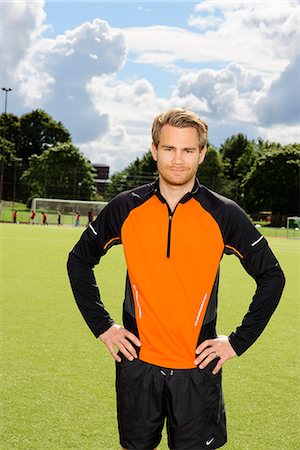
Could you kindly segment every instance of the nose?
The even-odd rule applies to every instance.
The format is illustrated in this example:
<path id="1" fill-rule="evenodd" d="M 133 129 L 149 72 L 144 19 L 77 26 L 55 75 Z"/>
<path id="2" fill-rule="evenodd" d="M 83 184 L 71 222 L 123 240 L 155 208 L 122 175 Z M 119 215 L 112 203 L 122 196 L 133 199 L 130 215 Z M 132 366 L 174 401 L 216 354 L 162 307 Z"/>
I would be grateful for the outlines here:
<path id="1" fill-rule="evenodd" d="M 183 159 L 181 150 L 180 149 L 176 149 L 173 154 L 173 164 L 181 164 L 183 163 Z"/>

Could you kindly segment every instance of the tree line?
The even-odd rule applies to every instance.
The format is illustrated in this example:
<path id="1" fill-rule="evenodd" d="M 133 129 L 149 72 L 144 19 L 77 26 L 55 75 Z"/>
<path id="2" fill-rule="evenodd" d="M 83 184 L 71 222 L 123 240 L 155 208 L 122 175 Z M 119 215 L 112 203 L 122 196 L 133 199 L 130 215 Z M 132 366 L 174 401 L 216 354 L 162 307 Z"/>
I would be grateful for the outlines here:
<path id="1" fill-rule="evenodd" d="M 2 198 L 8 200 L 16 200 L 30 204 L 32 197 L 60 198 L 88 200 L 95 198 L 97 194 L 94 180 L 95 170 L 91 164 L 78 148 L 73 143 L 69 132 L 61 122 L 57 122 L 43 110 L 38 109 L 25 114 L 20 117 L 12 114 L 0 114 L 0 138 L 1 162 L 4 174 L 3 181 L 3 193 Z"/>
<path id="2" fill-rule="evenodd" d="M 197 176 L 202 184 L 211 189 L 236 201 L 250 213 L 257 213 L 261 211 L 271 211 L 279 216 L 299 214 L 299 190 L 300 144 L 282 145 L 262 140 L 250 141 L 244 134 L 240 133 L 227 138 L 219 148 L 209 144 L 204 162 L 199 167 Z M 113 175 L 107 193 L 109 199 L 125 189 L 129 189 L 141 184 L 152 181 L 157 177 L 156 164 L 152 158 L 150 150 L 141 159 L 137 158 L 123 170 Z"/>
<path id="3" fill-rule="evenodd" d="M 95 170 L 90 162 L 72 142 L 71 135 L 61 122 L 57 122 L 43 110 L 38 109 L 18 117 L 12 114 L 0 114 L 0 144 L 2 171 L 4 173 L 3 194 L 0 198 L 17 200 L 29 203 L 32 197 L 64 198 L 86 200 L 109 200 L 122 191 L 155 180 L 157 176 L 156 165 L 148 149 L 141 158 L 137 158 L 124 169 L 112 175 L 104 197 L 99 198 L 95 186 Z M 261 140 L 250 140 L 241 132 L 226 139 L 218 148 L 209 143 L 204 163 L 199 167 L 198 174 L 200 182 L 209 188 L 238 202 L 250 214 L 261 211 L 270 211 L 279 215 L 299 215 L 299 191 L 300 143 L 293 143 L 283 146 L 278 143 Z"/>

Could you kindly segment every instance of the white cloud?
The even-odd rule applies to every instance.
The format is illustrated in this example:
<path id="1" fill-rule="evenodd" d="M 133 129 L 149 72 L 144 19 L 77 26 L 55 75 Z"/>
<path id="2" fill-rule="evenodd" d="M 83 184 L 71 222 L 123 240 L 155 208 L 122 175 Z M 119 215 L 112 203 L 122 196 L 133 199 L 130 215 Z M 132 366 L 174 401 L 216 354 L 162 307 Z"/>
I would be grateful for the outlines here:
<path id="1" fill-rule="evenodd" d="M 283 145 L 286 145 L 294 143 L 299 143 L 300 139 L 300 124 L 292 126 L 286 125 L 274 125 L 266 127 L 259 127 L 258 130 L 259 135 L 265 140 L 269 140 L 271 142 L 279 142 Z"/>
<path id="2" fill-rule="evenodd" d="M 80 144 L 80 148 L 92 163 L 97 163 L 107 164 L 110 168 L 110 175 L 116 171 L 121 170 L 137 157 L 142 156 L 149 147 L 149 143 L 147 139 L 132 134 L 130 135 L 127 133 L 126 128 L 121 125 L 116 125 L 101 138 L 97 140 L 86 143 Z"/>
<path id="3" fill-rule="evenodd" d="M 141 156 L 148 150 L 151 144 L 151 126 L 153 118 L 160 110 L 167 108 L 167 100 L 157 98 L 152 85 L 146 79 L 141 79 L 129 82 L 119 81 L 115 76 L 106 75 L 99 77 L 93 77 L 87 87 L 95 108 L 101 114 L 106 111 L 109 111 L 109 125 L 105 133 L 98 139 L 88 143 L 84 143 L 80 144 L 80 148 L 82 148 L 92 162 L 102 162 L 110 165 L 112 171 L 121 169 L 136 157 Z"/>
<path id="4" fill-rule="evenodd" d="M 131 82 L 124 82 L 119 80 L 113 76 L 103 76 L 99 77 L 93 77 L 87 87 L 89 93 L 95 107 L 99 113 L 109 111 L 111 118 L 111 126 L 121 123 L 129 130 L 134 132 L 139 126 L 143 126 L 145 122 L 148 122 L 149 114 L 147 105 L 151 106 L 157 101 L 153 87 L 147 80 L 141 79 Z M 113 121 L 116 117 L 116 122 Z"/>
<path id="5" fill-rule="evenodd" d="M 215 17 L 222 20 L 218 28 L 215 32 L 207 33 L 209 37 L 213 36 L 222 42 L 222 48 L 230 44 L 233 50 L 233 55 L 239 56 L 239 62 L 243 61 L 246 55 L 247 59 L 253 64 L 252 58 L 255 57 L 253 50 L 257 53 L 257 61 L 264 61 L 260 58 L 265 58 L 265 64 L 270 63 L 272 58 L 283 61 L 294 57 L 297 50 L 300 35 L 299 24 L 299 16 L 300 10 L 298 2 L 291 0 L 274 0 L 261 2 L 255 1 L 238 1 L 234 2 L 214 1 L 205 0 L 201 4 L 197 5 L 196 9 L 199 13 L 199 19 L 204 14 L 213 12 Z M 263 71 L 263 65 L 258 68 Z"/>
<path id="6" fill-rule="evenodd" d="M 34 109 L 35 108 L 39 108 L 44 104 L 44 99 L 51 95 L 55 84 L 55 79 L 46 72 L 40 72 L 37 70 L 31 70 L 28 77 L 25 71 L 20 75 L 19 94 L 21 95 L 24 105 L 27 105 Z"/>
<path id="7" fill-rule="evenodd" d="M 195 11 L 200 12 L 205 12 L 212 13 L 219 9 L 224 11 L 228 10 L 232 10 L 236 9 L 237 10 L 244 6 L 245 6 L 245 0 L 243 1 L 233 0 L 235 1 L 213 0 L 203 0 L 203 1 L 195 6 Z M 249 3 L 247 4 L 251 3 L 251 0 L 246 2 Z"/>
<path id="8" fill-rule="evenodd" d="M 190 26 L 205 30 L 209 29 L 216 28 L 222 23 L 222 19 L 219 17 L 213 15 L 197 16 L 196 16 L 192 14 L 189 19 L 188 23 Z"/>
<path id="9" fill-rule="evenodd" d="M 272 83 L 268 92 L 262 96 L 257 102 L 255 109 L 261 125 L 271 125 L 282 124 L 291 125 L 300 124 L 300 55 L 298 55 L 295 60 L 290 63 L 276 80 Z"/>
<path id="10" fill-rule="evenodd" d="M 23 95 L 25 104 L 30 107 L 43 107 L 58 120 L 62 121 L 71 132 L 76 143 L 94 139 L 107 131 L 109 124 L 109 111 L 104 111 L 101 115 L 97 112 L 86 89 L 88 83 L 93 76 L 117 72 L 124 64 L 127 51 L 123 35 L 111 29 L 107 22 L 96 19 L 92 22 L 86 22 L 73 30 L 69 30 L 53 39 L 42 39 L 33 45 L 26 60 L 22 65 L 20 71 L 20 91 Z"/>
<path id="11" fill-rule="evenodd" d="M 97 74 L 113 73 L 119 70 L 125 62 L 126 54 L 126 46 L 124 40 L 123 35 L 112 30 L 106 22 L 96 18 L 93 22 L 85 22 L 80 26 L 72 30 L 67 30 L 63 35 L 59 35 L 54 39 L 43 39 L 38 42 L 32 48 L 26 62 L 26 68 L 30 69 L 34 72 L 37 68 L 49 73 L 58 82 L 64 82 L 65 87 L 75 88 L 86 82 L 93 76 Z"/>
<path id="12" fill-rule="evenodd" d="M 204 1 L 195 8 L 195 13 L 190 17 L 189 24 L 193 26 L 199 25 L 201 30 L 193 32 L 182 28 L 160 26 L 138 27 L 123 29 L 130 52 L 130 56 L 139 63 L 155 65 L 167 68 L 176 64 L 179 68 L 182 62 L 198 65 L 211 62 L 220 63 L 231 62 L 241 64 L 250 69 L 259 71 L 272 81 L 288 63 L 290 58 L 294 57 L 298 45 L 300 33 L 298 23 L 299 6 L 294 2 L 288 1 L 244 2 Z"/>
<path id="13" fill-rule="evenodd" d="M 120 81 L 114 76 L 94 77 L 88 85 L 88 91 L 98 112 L 109 111 L 109 126 L 106 132 L 98 139 L 86 144 L 79 144 L 92 162 L 102 162 L 110 165 L 112 171 L 120 170 L 126 165 L 137 157 L 141 157 L 151 146 L 151 133 L 152 121 L 157 114 L 170 107 L 186 107 L 197 111 L 206 109 L 206 104 L 200 99 L 188 94 L 183 98 L 179 96 L 175 89 L 170 98 L 161 98 L 157 96 L 153 87 L 146 79 L 142 79 L 131 81 Z"/>
<path id="14" fill-rule="evenodd" d="M 1 2 L 0 31 L 0 52 L 1 56 L 0 75 L 2 83 L 10 85 L 16 81 L 17 68 L 19 64 L 26 56 L 32 44 L 45 29 L 43 22 L 46 16 L 44 10 L 45 0 L 35 2 L 17 1 L 7 1 Z"/>
<path id="15" fill-rule="evenodd" d="M 239 122 L 251 122 L 255 119 L 252 110 L 253 102 L 257 99 L 259 90 L 263 88 L 264 84 L 261 76 L 255 72 L 245 70 L 242 66 L 235 64 L 231 64 L 223 70 L 204 69 L 197 72 L 187 74 L 182 76 L 179 80 L 177 89 L 175 91 L 178 96 L 183 99 L 188 95 L 192 95 L 202 101 L 206 107 L 201 111 L 207 116 L 211 118 L 215 121 L 230 121 L 234 119 Z"/>
<path id="16" fill-rule="evenodd" d="M 237 65 L 232 65 L 222 71 L 203 70 L 196 74 L 191 74 L 183 76 L 169 98 L 165 99 L 157 97 L 154 88 L 147 80 L 143 79 L 132 81 L 120 81 L 114 76 L 108 76 L 94 77 L 88 85 L 88 91 L 99 114 L 109 110 L 109 126 L 105 134 L 98 139 L 87 144 L 83 143 L 79 145 L 93 162 L 102 162 L 110 165 L 111 171 L 120 170 L 129 162 L 142 155 L 151 146 L 151 129 L 153 118 L 160 112 L 170 107 L 185 107 L 193 110 L 208 121 L 212 134 L 212 142 L 217 141 L 216 134 L 222 133 L 222 137 L 233 129 L 234 117 L 238 117 L 239 121 L 245 121 L 237 131 L 252 130 L 250 115 L 253 119 L 253 114 L 245 99 L 239 99 L 239 88 L 243 96 L 255 92 L 254 85 L 261 85 L 262 82 L 255 73 L 245 71 Z M 228 128 L 223 124 L 230 123 Z"/>

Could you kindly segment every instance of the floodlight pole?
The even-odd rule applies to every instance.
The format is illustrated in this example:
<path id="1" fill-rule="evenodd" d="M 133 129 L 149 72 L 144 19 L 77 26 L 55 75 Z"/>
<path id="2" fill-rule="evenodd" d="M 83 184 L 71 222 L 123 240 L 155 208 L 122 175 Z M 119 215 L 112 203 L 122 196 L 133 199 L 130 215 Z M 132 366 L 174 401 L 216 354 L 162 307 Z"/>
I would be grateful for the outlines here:
<path id="1" fill-rule="evenodd" d="M 6 116 L 7 113 L 7 100 L 8 92 L 13 91 L 11 90 L 13 89 L 9 88 L 2 87 L 2 90 L 5 91 L 5 105 L 4 112 Z"/>
<path id="2" fill-rule="evenodd" d="M 2 209 L 3 193 L 3 187 L 4 169 L 4 165 L 3 156 L 5 155 L 0 155 L 2 156 L 0 159 L 0 218 L 1 216 Z M 8 93 L 13 90 L 10 88 L 2 87 L 2 89 L 5 93 L 5 106 L 4 108 L 5 122 L 3 130 L 3 137 L 5 140 L 6 135 L 6 131 L 7 107 L 7 101 Z"/>

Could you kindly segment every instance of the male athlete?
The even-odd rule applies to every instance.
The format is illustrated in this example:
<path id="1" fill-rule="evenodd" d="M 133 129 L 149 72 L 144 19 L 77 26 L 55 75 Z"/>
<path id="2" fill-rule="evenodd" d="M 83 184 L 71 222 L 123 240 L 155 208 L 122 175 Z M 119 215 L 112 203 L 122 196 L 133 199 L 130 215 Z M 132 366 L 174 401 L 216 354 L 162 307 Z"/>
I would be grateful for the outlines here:
<path id="1" fill-rule="evenodd" d="M 159 444 L 164 423 L 166 418 L 169 448 L 180 450 L 214 449 L 223 446 L 227 440 L 225 412 L 221 384 L 221 368 L 226 361 L 246 351 L 254 342 L 265 328 L 279 301 L 284 284 L 284 275 L 265 238 L 260 234 L 237 204 L 201 185 L 196 177 L 198 167 L 204 160 L 207 142 L 207 125 L 192 112 L 181 109 L 171 109 L 160 114 L 154 119 L 152 131 L 152 155 L 157 164 L 159 178 L 155 182 L 118 194 L 88 227 L 68 257 L 68 268 L 71 284 L 78 307 L 94 335 L 104 343 L 117 363 L 116 381 L 118 421 L 121 446 L 125 449 L 147 450 L 156 448 Z M 249 275 L 256 281 L 257 287 L 248 311 L 239 327 L 228 336 L 217 336 L 216 327 L 219 266 L 224 253 L 236 255 Z M 122 243 L 127 265 L 127 277 L 123 310 L 123 326 L 117 325 L 105 309 L 100 297 L 92 269 L 112 246 Z"/>

